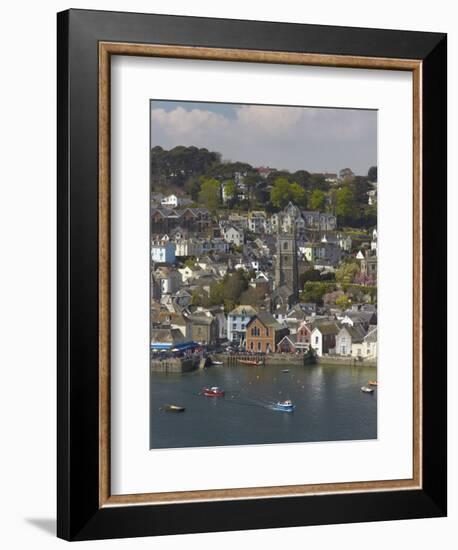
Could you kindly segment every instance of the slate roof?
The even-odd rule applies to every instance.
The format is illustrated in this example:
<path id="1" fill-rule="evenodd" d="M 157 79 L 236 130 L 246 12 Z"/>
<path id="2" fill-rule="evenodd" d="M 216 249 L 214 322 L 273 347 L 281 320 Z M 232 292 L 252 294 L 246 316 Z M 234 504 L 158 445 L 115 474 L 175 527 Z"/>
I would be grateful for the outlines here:
<path id="1" fill-rule="evenodd" d="M 359 325 L 356 325 L 352 327 L 351 325 L 344 325 L 341 330 L 346 330 L 350 336 L 352 341 L 352 343 L 361 343 L 365 337 L 366 333 L 363 328 Z"/>
<path id="2" fill-rule="evenodd" d="M 191 341 L 189 338 L 185 337 L 179 329 L 172 329 L 156 328 L 151 329 L 151 342 L 158 343 L 174 344 L 186 342 Z"/>
<path id="3" fill-rule="evenodd" d="M 367 342 L 372 343 L 377 342 L 377 328 L 374 328 L 368 332 L 364 338 L 364 341 Z"/>
<path id="4" fill-rule="evenodd" d="M 326 322 L 314 322 L 313 325 L 313 329 L 317 329 L 324 335 L 330 335 L 334 334 L 335 335 L 339 332 L 341 327 L 340 327 L 338 323 L 334 322 L 328 322 L 330 321 Z"/>
<path id="5" fill-rule="evenodd" d="M 265 311 L 259 311 L 253 319 L 248 323 L 247 327 L 253 323 L 255 319 L 259 319 L 260 321 L 265 327 L 274 329 L 275 330 L 280 330 L 284 328 L 271 314 Z"/>
<path id="6" fill-rule="evenodd" d="M 253 307 L 249 305 L 239 305 L 230 312 L 229 311 L 229 315 L 234 316 L 246 315 L 249 316 L 254 316 L 257 314 L 257 310 Z"/>

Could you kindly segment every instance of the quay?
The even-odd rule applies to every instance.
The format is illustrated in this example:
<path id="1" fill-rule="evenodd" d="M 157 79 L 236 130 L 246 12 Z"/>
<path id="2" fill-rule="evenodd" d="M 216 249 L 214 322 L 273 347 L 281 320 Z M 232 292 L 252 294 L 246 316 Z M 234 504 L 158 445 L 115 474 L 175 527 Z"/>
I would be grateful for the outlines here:
<path id="1" fill-rule="evenodd" d="M 196 356 L 186 357 L 175 357 L 155 358 L 151 359 L 151 372 L 169 374 L 179 374 L 192 371 L 206 367 L 207 359 L 197 355 Z"/>
<path id="2" fill-rule="evenodd" d="M 281 354 L 277 353 L 261 354 L 253 354 L 240 352 L 227 355 L 225 354 L 213 354 L 213 356 L 216 360 L 221 361 L 227 366 L 231 367 L 248 365 L 251 362 L 259 362 L 259 366 L 270 365 L 275 365 L 284 366 L 288 364 L 295 365 L 306 365 L 315 363 L 315 358 L 313 355 L 305 354 Z"/>

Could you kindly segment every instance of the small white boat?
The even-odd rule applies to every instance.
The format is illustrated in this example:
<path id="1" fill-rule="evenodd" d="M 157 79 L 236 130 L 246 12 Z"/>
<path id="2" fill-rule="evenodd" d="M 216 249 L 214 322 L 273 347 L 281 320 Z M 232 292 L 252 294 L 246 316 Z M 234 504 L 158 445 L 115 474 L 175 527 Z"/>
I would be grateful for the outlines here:
<path id="1" fill-rule="evenodd" d="M 286 400 L 284 401 L 278 401 L 277 403 L 273 404 L 272 409 L 277 411 L 281 411 L 290 413 L 294 412 L 295 408 L 295 406 L 292 402 L 291 400 Z"/>
<path id="2" fill-rule="evenodd" d="M 223 362 L 222 361 L 212 360 L 211 364 L 214 365 L 223 365 Z"/>
<path id="3" fill-rule="evenodd" d="M 362 392 L 367 393 L 372 393 L 374 392 L 374 388 L 366 386 L 362 386 L 361 389 Z"/>

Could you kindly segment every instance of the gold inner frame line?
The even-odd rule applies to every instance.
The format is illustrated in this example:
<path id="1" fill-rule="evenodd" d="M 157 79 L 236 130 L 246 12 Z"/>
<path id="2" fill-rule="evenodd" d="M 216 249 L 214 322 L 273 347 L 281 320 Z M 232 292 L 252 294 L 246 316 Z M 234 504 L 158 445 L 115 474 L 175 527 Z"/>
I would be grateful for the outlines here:
<path id="1" fill-rule="evenodd" d="M 421 445 L 422 407 L 421 399 L 422 379 L 421 349 L 422 337 L 422 308 L 421 304 L 422 272 L 422 243 L 421 239 L 422 195 L 421 139 L 422 135 L 422 64 L 421 60 L 315 54 L 271 51 L 107 42 L 99 42 L 99 51 L 99 227 L 99 507 L 110 506 L 173 503 L 281 497 L 308 495 L 421 489 L 422 485 L 422 449 Z M 110 221 L 110 119 L 111 55 L 159 57 L 166 58 L 261 63 L 369 69 L 411 71 L 413 78 L 413 316 L 413 474 L 412 479 L 375 480 L 359 482 L 312 484 L 282 486 L 186 491 L 155 493 L 111 495 L 110 488 Z"/>

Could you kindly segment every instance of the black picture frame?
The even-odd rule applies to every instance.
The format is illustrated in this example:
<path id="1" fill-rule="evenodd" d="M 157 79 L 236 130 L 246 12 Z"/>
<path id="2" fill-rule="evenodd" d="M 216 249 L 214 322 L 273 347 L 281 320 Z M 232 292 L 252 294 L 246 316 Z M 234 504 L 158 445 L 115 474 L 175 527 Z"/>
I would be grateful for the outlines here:
<path id="1" fill-rule="evenodd" d="M 58 85 L 57 169 L 58 209 L 57 233 L 58 237 L 58 464 L 57 535 L 65 540 L 79 540 L 267 528 L 414 518 L 439 517 L 446 515 L 446 429 L 446 142 L 447 132 L 446 109 L 446 34 L 432 33 L 158 15 L 79 10 L 68 10 L 57 15 Z M 98 45 L 99 41 L 210 47 L 420 60 L 422 64 L 422 204 L 421 233 L 424 250 L 434 250 L 435 265 L 431 268 L 429 254 L 422 257 L 422 304 L 423 332 L 429 336 L 422 340 L 422 489 L 224 501 L 106 507 L 99 507 L 99 358 L 98 265 Z"/>

